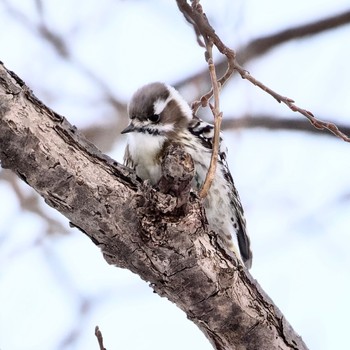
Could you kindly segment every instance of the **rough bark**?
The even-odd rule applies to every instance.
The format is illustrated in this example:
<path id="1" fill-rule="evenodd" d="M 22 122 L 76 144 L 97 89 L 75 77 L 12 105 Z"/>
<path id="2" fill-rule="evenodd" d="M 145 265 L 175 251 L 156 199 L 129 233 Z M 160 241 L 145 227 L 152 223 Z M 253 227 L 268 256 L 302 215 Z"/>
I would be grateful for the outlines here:
<path id="1" fill-rule="evenodd" d="M 131 270 L 149 283 L 155 292 L 175 303 L 205 334 L 216 349 L 256 349 L 261 350 L 284 349 L 306 349 L 305 344 L 293 330 L 281 313 L 245 268 L 240 265 L 235 257 L 222 246 L 214 233 L 208 231 L 200 200 L 189 192 L 188 184 L 194 170 L 190 159 L 177 148 L 172 149 L 164 167 L 164 180 L 160 186 L 163 193 L 140 181 L 133 172 L 102 154 L 62 117 L 41 103 L 18 77 L 0 64 L 0 158 L 2 167 L 10 169 L 39 193 L 47 203 L 68 218 L 72 224 L 85 233 L 99 247 L 108 263 Z M 173 182 L 172 186 L 168 186 L 169 181 Z"/>

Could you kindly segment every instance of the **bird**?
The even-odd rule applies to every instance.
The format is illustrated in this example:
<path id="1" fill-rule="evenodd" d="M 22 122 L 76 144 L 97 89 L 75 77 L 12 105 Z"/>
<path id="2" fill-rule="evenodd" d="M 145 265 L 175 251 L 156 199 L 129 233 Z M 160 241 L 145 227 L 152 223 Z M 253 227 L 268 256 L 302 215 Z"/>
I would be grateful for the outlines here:
<path id="1" fill-rule="evenodd" d="M 124 157 L 124 165 L 133 169 L 142 180 L 147 180 L 155 187 L 161 178 L 161 162 L 167 146 L 172 143 L 177 143 L 192 157 L 195 171 L 192 187 L 196 191 L 200 190 L 206 176 L 209 166 L 212 152 L 214 131 L 214 126 L 195 116 L 187 102 L 174 87 L 161 82 L 154 82 L 143 86 L 134 93 L 128 105 L 127 111 L 130 121 L 128 125 L 121 133 L 128 134 Z M 227 163 L 227 150 L 221 135 L 217 167 L 214 179 L 206 197 L 203 201 L 203 205 L 210 230 L 215 232 L 227 248 L 235 253 L 239 260 L 249 269 L 252 264 L 252 253 L 250 247 L 250 241 L 247 231 L 243 208 Z"/>

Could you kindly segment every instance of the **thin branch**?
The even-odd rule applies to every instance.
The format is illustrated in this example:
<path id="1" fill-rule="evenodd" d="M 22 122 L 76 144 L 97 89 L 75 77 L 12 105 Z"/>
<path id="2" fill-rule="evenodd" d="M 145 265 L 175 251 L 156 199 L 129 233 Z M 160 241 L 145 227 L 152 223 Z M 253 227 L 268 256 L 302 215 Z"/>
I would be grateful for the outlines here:
<path id="1" fill-rule="evenodd" d="M 98 326 L 96 326 L 95 329 L 95 335 L 98 341 L 99 346 L 100 350 L 106 350 L 106 349 L 103 344 L 103 337 L 101 332 Z"/>
<path id="2" fill-rule="evenodd" d="M 235 52 L 226 46 L 216 34 L 214 30 L 209 23 L 206 16 L 203 12 L 198 0 L 192 2 L 192 7 L 188 5 L 186 0 L 177 0 L 177 3 L 180 10 L 185 16 L 191 18 L 195 24 L 197 29 L 206 40 L 210 40 L 225 57 L 226 55 L 227 67 L 228 67 L 225 74 L 219 81 L 221 84 L 227 80 L 231 75 L 233 70 L 235 70 L 240 74 L 242 78 L 247 80 L 257 86 L 277 100 L 279 103 L 283 103 L 289 107 L 293 112 L 297 112 L 305 116 L 315 128 L 322 129 L 326 129 L 338 137 L 347 142 L 350 142 L 350 138 L 339 130 L 335 124 L 317 119 L 311 112 L 296 105 L 293 99 L 283 96 L 276 92 L 254 77 L 237 62 Z M 204 96 L 212 96 L 212 90 Z M 195 101 L 194 106 L 199 105 Z"/>
<path id="3" fill-rule="evenodd" d="M 211 79 L 212 89 L 199 100 L 194 102 L 192 106 L 195 113 L 200 106 L 206 107 L 210 99 L 214 96 L 214 106 L 209 103 L 214 119 L 214 134 L 211 159 L 208 171 L 205 180 L 199 193 L 200 198 L 206 197 L 210 188 L 216 172 L 217 162 L 220 144 L 220 134 L 222 115 L 220 111 L 219 98 L 219 91 L 232 74 L 233 68 L 229 61 L 228 67 L 224 75 L 218 80 L 217 77 L 214 63 L 212 50 L 214 45 L 213 36 L 215 36 L 216 41 L 215 45 L 217 48 L 221 41 L 212 28 L 209 23 L 198 0 L 195 1 L 192 1 L 192 11 L 190 6 L 186 3 L 182 1 L 178 1 L 178 5 L 185 17 L 193 26 L 197 37 L 197 41 L 201 42 L 199 36 L 201 35 L 204 39 L 206 50 L 206 57 L 208 64 L 209 74 Z M 233 58 L 235 54 L 231 49 L 228 55 Z"/>
<path id="4" fill-rule="evenodd" d="M 270 35 L 252 40 L 243 47 L 237 50 L 237 59 L 241 64 L 245 64 L 251 60 L 256 58 L 268 52 L 275 47 L 291 40 L 300 39 L 309 36 L 319 34 L 341 27 L 350 23 L 350 10 L 322 19 L 318 19 L 298 26 L 287 28 Z M 207 71 L 205 70 L 188 77 L 186 79 L 178 81 L 175 86 L 178 88 L 191 82 L 207 82 Z M 219 74 L 225 71 L 227 66 L 226 58 L 219 58 L 216 62 L 216 69 Z"/>
<path id="5" fill-rule="evenodd" d="M 217 162 L 220 144 L 220 135 L 222 116 L 222 112 L 220 112 L 219 97 L 220 84 L 217 79 L 214 62 L 212 56 L 212 42 L 208 42 L 207 45 L 208 61 L 209 71 L 211 79 L 214 98 L 214 106 L 210 105 L 211 110 L 214 117 L 214 135 L 212 148 L 212 152 L 210 164 L 205 180 L 199 194 L 200 198 L 205 198 L 207 195 L 215 176 L 217 166 Z"/>
<path id="6" fill-rule="evenodd" d="M 246 115 L 248 116 L 238 117 L 238 118 L 227 116 L 225 118 L 222 122 L 222 130 L 233 130 L 237 129 L 258 128 L 263 128 L 273 130 L 277 130 L 298 131 L 312 133 L 316 135 L 323 136 L 331 136 L 331 134 L 322 132 L 311 125 L 308 120 L 303 119 L 291 118 L 282 118 L 265 115 Z M 350 134 L 350 126 L 343 124 L 339 127 L 346 133 Z"/>
<path id="7" fill-rule="evenodd" d="M 234 70 L 234 62 L 236 54 L 233 50 L 224 45 L 220 38 L 219 38 L 210 24 L 198 0 L 192 2 L 192 6 L 189 5 L 186 0 L 177 0 L 177 4 L 181 12 L 184 14 L 185 18 L 190 18 L 194 25 L 194 29 L 196 34 L 200 33 L 204 39 L 206 43 L 209 42 L 216 46 L 220 53 L 226 56 L 227 62 L 227 68 L 225 72 L 218 81 L 221 88 L 228 80 L 231 76 Z M 202 96 L 200 100 L 193 102 L 192 107 L 195 113 L 198 110 L 199 106 L 203 105 L 203 100 L 208 101 L 213 95 L 213 87 L 209 92 Z"/>
<path id="8" fill-rule="evenodd" d="M 349 137 L 339 130 L 337 126 L 333 123 L 317 119 L 311 112 L 296 105 L 294 100 L 288 97 L 282 95 L 276 92 L 255 78 L 247 71 L 236 62 L 235 63 L 235 68 L 239 73 L 241 75 L 242 79 L 246 79 L 267 93 L 271 96 L 276 99 L 277 102 L 281 103 L 281 102 L 288 106 L 293 112 L 297 112 L 305 116 L 316 129 L 322 130 L 326 129 L 332 133 L 336 136 L 347 142 L 350 142 L 350 137 Z"/>

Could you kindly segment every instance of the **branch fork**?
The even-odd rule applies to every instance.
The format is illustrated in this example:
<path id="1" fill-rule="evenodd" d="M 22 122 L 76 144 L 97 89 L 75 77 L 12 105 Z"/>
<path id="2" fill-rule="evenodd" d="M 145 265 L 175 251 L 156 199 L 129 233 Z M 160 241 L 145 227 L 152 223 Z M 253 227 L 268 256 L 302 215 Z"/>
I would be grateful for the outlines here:
<path id="1" fill-rule="evenodd" d="M 197 101 L 193 102 L 192 107 L 195 114 L 200 106 L 204 107 L 207 106 L 209 100 L 214 96 L 214 108 L 211 108 L 214 118 L 214 125 L 216 129 L 220 125 L 220 121 L 218 109 L 218 91 L 236 70 L 242 78 L 257 86 L 275 99 L 280 103 L 284 103 L 289 109 L 306 117 L 315 128 L 322 130 L 328 130 L 337 137 L 347 142 L 350 142 L 350 137 L 340 131 L 338 127 L 333 123 L 317 119 L 311 112 L 296 105 L 294 100 L 288 97 L 283 96 L 270 88 L 255 78 L 237 62 L 235 51 L 226 46 L 216 34 L 209 22 L 200 4 L 199 0 L 193 0 L 190 6 L 186 0 L 176 0 L 179 8 L 185 18 L 193 27 L 197 37 L 197 41 L 201 46 L 206 47 L 206 55 L 212 86 L 209 92 L 205 94 Z M 225 74 L 219 79 L 216 78 L 215 69 L 211 68 L 212 63 L 212 49 L 213 45 L 217 48 L 221 54 L 226 57 L 227 67 Z M 207 178 L 200 192 L 202 197 L 205 197 L 212 180 L 210 174 L 216 174 L 212 169 L 215 162 L 211 162 L 210 168 L 208 172 Z M 213 157 L 215 160 L 215 156 L 217 144 L 213 149 Z M 201 36 L 204 40 L 205 44 L 202 43 Z"/>

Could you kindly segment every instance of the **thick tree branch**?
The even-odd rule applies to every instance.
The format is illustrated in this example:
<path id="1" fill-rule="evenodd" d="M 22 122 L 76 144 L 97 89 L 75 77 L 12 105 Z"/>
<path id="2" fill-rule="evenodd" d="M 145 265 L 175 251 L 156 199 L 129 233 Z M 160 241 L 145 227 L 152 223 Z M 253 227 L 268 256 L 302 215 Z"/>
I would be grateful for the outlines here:
<path id="1" fill-rule="evenodd" d="M 42 104 L 16 75 L 0 64 L 0 158 L 2 167 L 11 169 L 38 192 L 48 204 L 68 218 L 74 226 L 79 227 L 101 250 L 108 263 L 131 270 L 150 284 L 158 294 L 167 298 L 183 310 L 187 315 L 206 335 L 216 349 L 306 349 L 305 345 L 292 329 L 281 313 L 232 254 L 225 249 L 214 233 L 208 232 L 199 199 L 190 195 L 184 215 L 174 215 L 173 210 L 178 208 L 178 200 L 170 195 L 161 193 L 141 182 L 132 171 L 120 165 L 100 152 L 63 118 Z M 191 171 L 191 165 L 185 155 L 177 166 L 186 169 L 178 173 L 187 176 Z M 183 182 L 175 181 L 181 188 Z"/>

